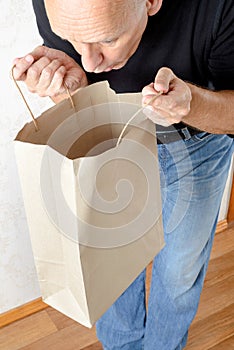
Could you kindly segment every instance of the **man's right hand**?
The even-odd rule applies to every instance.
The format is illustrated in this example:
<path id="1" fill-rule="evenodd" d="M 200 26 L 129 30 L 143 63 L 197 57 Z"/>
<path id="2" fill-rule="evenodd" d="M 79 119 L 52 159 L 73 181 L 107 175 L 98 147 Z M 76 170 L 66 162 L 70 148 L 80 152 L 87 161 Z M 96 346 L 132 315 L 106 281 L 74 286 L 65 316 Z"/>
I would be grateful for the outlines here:
<path id="1" fill-rule="evenodd" d="M 82 68 L 70 57 L 63 52 L 43 46 L 39 46 L 32 52 L 21 58 L 16 58 L 13 63 L 15 65 L 14 72 L 14 76 L 16 80 L 25 82 L 30 92 L 37 93 L 40 97 L 48 96 L 55 100 L 58 96 L 58 101 L 62 99 L 66 90 L 65 85 L 71 93 L 77 90 L 77 89 L 88 85 L 88 83 L 86 75 Z"/>

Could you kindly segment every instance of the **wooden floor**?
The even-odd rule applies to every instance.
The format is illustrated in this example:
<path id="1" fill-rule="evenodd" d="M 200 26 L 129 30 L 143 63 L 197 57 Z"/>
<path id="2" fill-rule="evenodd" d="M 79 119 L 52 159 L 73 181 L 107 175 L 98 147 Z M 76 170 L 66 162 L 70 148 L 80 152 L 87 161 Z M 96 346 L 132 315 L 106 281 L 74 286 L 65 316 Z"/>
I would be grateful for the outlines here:
<path id="1" fill-rule="evenodd" d="M 187 350 L 234 350 L 234 227 L 216 235 L 210 263 L 198 312 L 190 330 Z M 0 329 L 0 350 L 89 350 L 102 350 L 101 344 L 97 341 L 94 329 L 89 330 L 49 307 L 48 308 L 9 325 Z M 149 277 L 147 285 L 149 284 Z"/>

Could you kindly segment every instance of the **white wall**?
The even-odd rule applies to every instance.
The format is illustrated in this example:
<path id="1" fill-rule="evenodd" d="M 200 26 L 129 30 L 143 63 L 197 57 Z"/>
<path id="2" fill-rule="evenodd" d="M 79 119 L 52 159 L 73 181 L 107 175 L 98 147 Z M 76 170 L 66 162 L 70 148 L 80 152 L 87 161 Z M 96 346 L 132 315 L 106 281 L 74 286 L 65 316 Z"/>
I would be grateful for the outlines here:
<path id="1" fill-rule="evenodd" d="M 9 73 L 13 58 L 23 55 L 39 44 L 41 40 L 37 32 L 35 20 L 30 0 L 10 0 L 1 2 L 0 23 L 0 76 L 1 80 L 0 91 L 0 183 L 0 313 L 1 313 L 23 304 L 40 296 L 40 293 L 36 277 L 25 214 L 23 204 L 13 148 L 13 140 L 17 133 L 30 117 L 12 81 L 9 77 Z M 43 99 L 30 94 L 24 88 L 23 90 L 32 108 L 36 115 L 51 104 L 50 99 Z M 226 217 L 228 195 L 228 188 L 223 201 L 220 218 L 222 219 Z"/>
<path id="2" fill-rule="evenodd" d="M 5 1 L 1 1 L 0 22 L 0 79 L 1 83 L 0 88 L 0 313 L 15 307 L 40 296 L 40 293 L 36 277 L 25 215 L 16 165 L 12 140 L 13 140 L 16 134 L 30 117 L 12 81 L 9 77 L 9 73 L 13 58 L 23 55 L 39 44 L 41 44 L 41 40 L 38 34 L 31 3 L 31 0 L 9 0 Z M 51 103 L 48 99 L 41 99 L 37 98 L 28 93 L 25 94 L 30 98 L 30 104 L 36 114 Z"/>

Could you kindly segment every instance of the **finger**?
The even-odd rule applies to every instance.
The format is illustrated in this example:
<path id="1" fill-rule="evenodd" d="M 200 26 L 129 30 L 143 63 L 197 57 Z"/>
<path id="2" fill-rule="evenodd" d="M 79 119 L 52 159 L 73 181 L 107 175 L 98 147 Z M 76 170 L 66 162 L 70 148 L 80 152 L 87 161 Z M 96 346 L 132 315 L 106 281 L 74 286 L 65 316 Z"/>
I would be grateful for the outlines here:
<path id="1" fill-rule="evenodd" d="M 154 89 L 157 91 L 163 91 L 164 93 L 168 93 L 170 86 L 171 81 L 175 78 L 175 76 L 171 69 L 164 67 L 160 69 L 159 70 L 155 78 L 154 85 Z"/>
<path id="2" fill-rule="evenodd" d="M 143 111 L 143 112 L 146 116 L 149 119 L 155 123 L 166 127 L 173 124 L 173 122 L 168 115 L 164 114 L 160 114 L 156 112 L 152 109 L 152 107 L 147 106 Z"/>
<path id="3" fill-rule="evenodd" d="M 50 64 L 50 60 L 46 57 L 42 57 L 37 61 L 28 69 L 27 74 L 26 83 L 28 87 L 32 92 L 36 92 L 37 86 L 38 85 L 41 74 L 44 68 Z"/>
<path id="4" fill-rule="evenodd" d="M 150 115 L 147 115 L 145 116 L 155 124 L 165 127 L 168 127 L 172 125 L 173 124 L 169 122 L 165 119 L 160 118 L 156 118 Z"/>
<path id="5" fill-rule="evenodd" d="M 183 96 L 183 95 L 177 93 L 169 92 L 168 94 L 160 96 L 160 98 L 154 100 L 151 104 L 156 111 L 161 111 L 170 114 L 172 118 L 179 118 L 184 116 L 188 114 L 190 109 L 190 95 Z"/>
<path id="6" fill-rule="evenodd" d="M 33 56 L 35 61 L 38 60 L 43 57 L 47 55 L 47 53 L 50 49 L 48 47 L 44 46 L 39 46 L 37 47 L 29 54 Z"/>
<path id="7" fill-rule="evenodd" d="M 75 62 L 72 58 L 67 55 L 62 51 L 54 49 L 44 46 L 37 46 L 31 53 L 31 54 L 34 58 L 36 60 L 40 59 L 42 57 L 46 57 L 50 60 L 52 61 L 56 59 L 59 59 L 63 64 L 64 65 L 70 64 L 71 62 Z"/>
<path id="8" fill-rule="evenodd" d="M 66 76 L 64 82 L 69 90 L 70 91 L 72 92 L 76 90 L 82 86 L 81 79 L 77 78 L 79 77 L 73 78 L 75 77 Z"/>
<path id="9" fill-rule="evenodd" d="M 156 96 L 160 93 L 154 89 L 154 83 L 152 83 L 147 86 L 143 88 L 142 93 L 143 96 L 142 101 L 142 105 L 146 105 L 146 104 L 150 103 L 151 106 L 150 100 L 151 102 L 153 98 L 154 97 Z"/>
<path id="10" fill-rule="evenodd" d="M 50 85 L 47 90 L 46 93 L 47 96 L 55 96 L 58 94 L 64 93 L 65 92 L 64 79 L 66 72 L 66 70 L 64 66 L 62 66 L 58 68 L 58 69 L 54 74 L 53 78 Z"/>
<path id="11" fill-rule="evenodd" d="M 61 65 L 62 67 L 61 61 L 57 60 L 54 60 L 51 62 L 42 70 L 37 87 L 37 91 L 40 92 L 42 92 L 46 90 L 50 86 L 55 73 L 58 69 Z"/>
<path id="12" fill-rule="evenodd" d="M 67 74 L 65 77 L 65 83 L 71 92 L 75 91 L 76 90 L 82 86 L 86 86 L 87 84 L 87 80 L 86 75 L 85 75 L 83 70 L 78 66 L 77 66 L 68 70 Z"/>
<path id="13" fill-rule="evenodd" d="M 21 58 L 18 58 L 14 59 L 13 64 L 15 66 L 13 71 L 14 77 L 17 80 L 24 80 L 26 71 L 27 71 L 34 61 L 34 57 L 29 54 Z"/>
<path id="14" fill-rule="evenodd" d="M 152 95 L 156 93 L 156 92 L 154 88 L 154 83 L 152 83 L 146 86 L 142 89 L 142 94 L 143 96 Z"/>
<path id="15" fill-rule="evenodd" d="M 158 95 L 159 93 L 154 88 L 154 83 L 152 83 L 147 86 L 143 88 L 142 93 L 143 94 L 142 103 L 143 106 L 146 105 L 152 106 L 155 110 L 160 109 L 165 110 L 163 111 L 168 111 L 168 109 L 173 110 L 176 104 L 176 99 L 173 95 L 172 97 L 171 91 L 169 94 L 163 94 L 163 95 L 158 97 L 158 98 L 153 99 L 153 97 Z"/>

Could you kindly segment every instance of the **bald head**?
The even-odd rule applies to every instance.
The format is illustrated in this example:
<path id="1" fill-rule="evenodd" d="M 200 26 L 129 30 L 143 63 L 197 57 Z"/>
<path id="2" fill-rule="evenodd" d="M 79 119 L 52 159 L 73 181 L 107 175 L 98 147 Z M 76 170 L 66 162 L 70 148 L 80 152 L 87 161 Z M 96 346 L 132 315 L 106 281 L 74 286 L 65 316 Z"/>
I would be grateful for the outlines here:
<path id="1" fill-rule="evenodd" d="M 148 16 L 157 12 L 163 0 L 65 0 L 45 0 L 46 11 L 53 31 L 62 38 L 68 40 L 81 55 L 84 68 L 88 71 L 92 71 L 97 72 L 121 68 L 127 61 L 135 51 L 147 24 Z"/>
<path id="2" fill-rule="evenodd" d="M 104 27 L 107 23 L 109 28 L 117 32 L 117 31 L 124 21 L 128 21 L 132 16 L 136 19 L 145 7 L 145 0 L 71 0 L 45 0 L 46 11 L 52 28 L 56 33 L 63 37 L 65 32 L 68 31 L 74 32 L 75 26 L 77 31 L 81 27 L 83 33 L 83 27 L 87 32 L 98 25 L 101 30 L 101 24 L 102 22 Z M 98 24 L 96 18 L 99 16 L 100 20 Z"/>
<path id="3" fill-rule="evenodd" d="M 127 8 L 132 9 L 136 9 L 144 4 L 145 4 L 146 0 L 88 0 L 90 1 L 84 0 L 44 0 L 47 9 L 52 8 L 58 9 L 59 8 L 66 11 L 71 11 L 71 10 L 76 12 L 81 10 L 85 8 L 93 9 L 101 7 L 104 11 L 105 10 L 111 11 L 115 9 L 123 9 L 127 7 Z"/>

